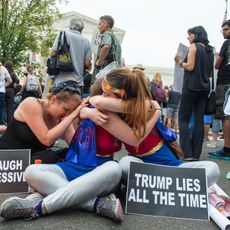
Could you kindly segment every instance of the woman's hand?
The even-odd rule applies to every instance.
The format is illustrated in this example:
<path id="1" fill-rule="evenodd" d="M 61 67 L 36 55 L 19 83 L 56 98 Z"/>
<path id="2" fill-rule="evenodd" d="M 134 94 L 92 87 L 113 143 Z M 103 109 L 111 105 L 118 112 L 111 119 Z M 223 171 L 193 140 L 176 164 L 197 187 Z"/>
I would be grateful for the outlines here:
<path id="1" fill-rule="evenodd" d="M 96 108 L 90 108 L 90 110 L 88 110 L 88 117 L 97 125 L 101 126 L 107 122 L 108 122 L 109 118 L 110 117 L 106 115 L 100 111 Z"/>
<path id="2" fill-rule="evenodd" d="M 183 60 L 181 56 L 177 53 L 174 58 L 174 60 L 177 64 L 181 64 L 182 61 L 183 63 Z"/>
<path id="3" fill-rule="evenodd" d="M 88 106 L 88 104 L 86 103 L 82 103 L 69 115 L 72 116 L 73 120 L 74 120 L 79 117 L 79 115 L 82 108 L 83 110 L 83 108 Z"/>
<path id="4" fill-rule="evenodd" d="M 87 97 L 82 99 L 82 104 L 89 104 L 89 102 L 90 96 Z"/>
<path id="5" fill-rule="evenodd" d="M 161 110 L 161 108 L 157 101 L 153 100 L 151 100 L 150 103 L 149 111 L 154 113 L 156 110 L 162 111 Z"/>

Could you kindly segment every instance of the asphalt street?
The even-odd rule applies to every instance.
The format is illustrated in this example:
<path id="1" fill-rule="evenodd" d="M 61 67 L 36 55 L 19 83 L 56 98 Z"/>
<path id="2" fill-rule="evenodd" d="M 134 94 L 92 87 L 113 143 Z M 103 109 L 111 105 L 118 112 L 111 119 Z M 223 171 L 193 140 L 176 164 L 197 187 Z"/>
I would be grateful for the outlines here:
<path id="1" fill-rule="evenodd" d="M 53 229 L 57 230 L 61 229 L 63 230 L 67 229 L 86 230 L 102 230 L 111 229 L 134 230 L 162 229 L 167 230 L 174 229 L 208 230 L 214 230 L 219 229 L 215 223 L 212 220 L 208 221 L 200 221 L 183 219 L 173 218 L 157 217 L 149 216 L 129 215 L 125 215 L 125 219 L 122 223 L 118 224 L 106 218 L 97 216 L 97 215 L 83 211 L 74 209 L 66 209 L 55 213 L 48 215 L 42 217 L 38 219 L 30 221 L 25 221 L 20 219 L 8 221 L 3 220 L 5 219 L 0 218 L 0 229 L 8 229 L 6 230 L 14 229 L 22 229 L 20 230 L 29 229 Z M 207 157 L 207 152 L 213 151 L 213 149 L 206 147 L 206 143 L 204 143 L 203 151 L 201 156 L 201 160 L 211 160 L 215 162 L 219 165 L 221 171 L 221 175 L 218 184 L 226 193 L 230 195 L 230 181 L 225 178 L 226 173 L 230 170 L 230 161 L 222 160 L 211 159 Z M 0 201 L 1 203 L 8 197 L 17 195 L 19 194 L 0 194 Z M 217 148 L 218 148 L 223 146 L 223 141 L 219 139 Z M 124 151 L 119 152 L 119 157 L 125 155 Z M 18 196 L 24 197 L 27 195 L 25 194 L 21 194 Z"/>

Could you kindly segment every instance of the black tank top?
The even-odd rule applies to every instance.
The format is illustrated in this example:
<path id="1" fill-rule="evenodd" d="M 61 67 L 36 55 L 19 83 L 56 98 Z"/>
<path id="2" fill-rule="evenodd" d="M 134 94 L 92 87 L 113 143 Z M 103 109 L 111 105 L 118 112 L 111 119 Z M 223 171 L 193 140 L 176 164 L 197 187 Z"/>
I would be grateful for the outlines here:
<path id="1" fill-rule="evenodd" d="M 31 153 L 33 153 L 39 151 L 44 150 L 50 146 L 46 146 L 40 142 L 26 123 L 18 121 L 13 117 L 7 128 L 7 129 L 0 138 L 0 149 L 31 149 Z"/>
<path id="2" fill-rule="evenodd" d="M 195 60 L 195 65 L 193 70 L 192 71 L 184 70 L 184 86 L 187 86 L 190 90 L 199 91 L 206 91 L 210 90 L 210 82 L 209 78 L 211 77 L 212 69 L 213 71 L 213 66 L 214 56 L 212 51 L 208 51 L 206 47 L 205 47 L 199 43 L 195 43 L 196 48 L 197 50 Z"/>

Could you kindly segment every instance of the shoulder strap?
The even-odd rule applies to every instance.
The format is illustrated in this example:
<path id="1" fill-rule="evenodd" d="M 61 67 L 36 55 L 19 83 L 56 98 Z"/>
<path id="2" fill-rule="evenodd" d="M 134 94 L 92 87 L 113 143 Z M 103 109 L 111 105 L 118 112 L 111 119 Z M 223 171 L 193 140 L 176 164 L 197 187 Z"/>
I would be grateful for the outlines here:
<path id="1" fill-rule="evenodd" d="M 64 32 L 60 31 L 59 37 L 58 40 L 57 50 L 58 52 L 61 46 L 61 42 L 62 34 Z"/>
<path id="2" fill-rule="evenodd" d="M 212 77 L 211 82 L 211 91 L 215 90 L 214 89 L 214 69 L 212 65 L 211 79 Z"/>

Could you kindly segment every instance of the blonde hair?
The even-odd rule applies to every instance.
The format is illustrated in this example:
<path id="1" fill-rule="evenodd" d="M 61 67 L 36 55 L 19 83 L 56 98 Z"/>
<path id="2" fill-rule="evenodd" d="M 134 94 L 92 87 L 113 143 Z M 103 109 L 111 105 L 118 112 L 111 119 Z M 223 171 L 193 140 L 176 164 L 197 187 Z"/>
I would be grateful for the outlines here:
<path id="1" fill-rule="evenodd" d="M 80 95 L 76 94 L 66 91 L 63 92 L 55 93 L 56 94 L 48 93 L 47 98 L 49 101 L 50 99 L 54 94 L 56 96 L 58 101 L 61 102 L 66 102 L 70 100 L 76 100 L 78 103 L 79 104 L 81 103 L 81 99 Z"/>
<path id="2" fill-rule="evenodd" d="M 161 84 L 162 84 L 162 80 L 161 75 L 160 73 L 156 73 L 154 76 L 153 74 L 152 81 L 156 81 L 160 83 Z"/>
<path id="3" fill-rule="evenodd" d="M 144 73 L 140 70 L 136 69 L 131 70 L 127 68 L 123 67 L 124 68 L 120 68 L 110 71 L 106 76 L 106 80 L 110 83 L 112 87 L 119 89 L 123 89 L 125 92 L 124 97 L 122 97 L 123 101 L 123 108 L 124 114 L 122 114 L 122 117 L 128 125 L 130 125 L 134 128 L 134 132 L 138 140 L 142 138 L 146 130 L 146 124 L 149 118 L 149 111 L 146 107 L 146 100 L 151 100 L 151 95 L 148 88 Z"/>

